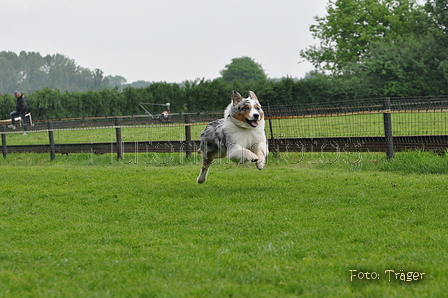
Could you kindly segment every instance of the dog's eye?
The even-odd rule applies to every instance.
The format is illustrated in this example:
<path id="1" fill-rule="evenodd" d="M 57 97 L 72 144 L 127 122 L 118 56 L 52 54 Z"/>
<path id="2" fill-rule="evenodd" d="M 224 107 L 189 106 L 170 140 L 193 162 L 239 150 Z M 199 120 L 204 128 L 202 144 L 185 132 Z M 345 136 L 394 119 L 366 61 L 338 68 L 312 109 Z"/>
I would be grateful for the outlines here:
<path id="1" fill-rule="evenodd" d="M 260 110 L 260 107 L 259 108 L 258 106 L 254 108 L 258 111 Z"/>

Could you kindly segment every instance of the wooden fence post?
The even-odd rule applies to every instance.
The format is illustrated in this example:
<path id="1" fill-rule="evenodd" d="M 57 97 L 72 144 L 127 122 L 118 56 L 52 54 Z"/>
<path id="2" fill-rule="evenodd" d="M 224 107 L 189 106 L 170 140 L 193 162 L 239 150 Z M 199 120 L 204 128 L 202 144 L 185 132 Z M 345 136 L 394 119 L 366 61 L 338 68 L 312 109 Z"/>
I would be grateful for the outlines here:
<path id="1" fill-rule="evenodd" d="M 187 124 L 191 123 L 191 119 L 189 114 L 185 114 L 185 122 L 187 125 L 185 125 L 185 135 L 186 149 L 185 147 L 186 153 L 186 157 L 188 158 L 190 157 L 192 152 L 191 147 L 191 126 Z"/>
<path id="2" fill-rule="evenodd" d="M 271 140 L 274 141 L 275 141 L 275 140 L 273 132 L 272 123 L 271 119 L 270 119 L 267 121 L 269 122 L 270 132 Z M 270 100 L 266 100 L 267 110 L 267 115 L 269 118 L 271 117 L 271 113 L 269 101 Z"/>
<path id="3" fill-rule="evenodd" d="M 384 114 L 383 112 L 384 126 L 385 137 L 386 149 L 386 154 L 388 159 L 390 159 L 394 157 L 394 149 L 393 140 L 392 125 L 391 112 L 390 101 L 390 97 L 385 97 L 387 98 L 383 98 L 383 106 Z"/>
<path id="4" fill-rule="evenodd" d="M 55 160 L 55 149 L 54 136 L 53 127 L 53 123 L 54 122 L 50 121 L 48 123 L 49 143 L 50 141 L 50 158 L 51 160 Z"/>
<path id="5" fill-rule="evenodd" d="M 278 148 L 275 146 L 276 140 L 275 142 L 274 132 L 273 134 L 272 120 L 270 119 L 271 115 L 270 105 L 269 100 L 266 100 L 267 112 L 267 116 L 269 117 L 268 121 L 270 130 L 270 141 L 268 144 L 268 146 L 272 148 L 276 148 L 275 150 Z M 278 150 L 276 151 L 275 152 L 276 156 L 279 157 L 279 150 Z"/>
<path id="6" fill-rule="evenodd" d="M 0 129 L 1 129 L 2 134 L 1 135 L 2 143 L 2 147 L 3 157 L 6 158 L 7 156 L 7 147 L 6 138 L 6 134 L 2 132 L 5 132 L 5 125 L 1 125 Z"/>
<path id="7" fill-rule="evenodd" d="M 123 147 L 121 131 L 120 123 L 119 118 L 115 118 L 116 134 L 117 152 L 117 158 L 118 160 L 123 159 Z"/>

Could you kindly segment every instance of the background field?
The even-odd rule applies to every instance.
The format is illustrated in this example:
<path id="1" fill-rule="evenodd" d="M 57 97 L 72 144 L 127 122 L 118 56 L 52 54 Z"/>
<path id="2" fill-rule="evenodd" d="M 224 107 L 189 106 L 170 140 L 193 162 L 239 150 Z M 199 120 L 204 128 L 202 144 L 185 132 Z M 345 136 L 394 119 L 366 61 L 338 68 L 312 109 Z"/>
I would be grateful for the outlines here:
<path id="1" fill-rule="evenodd" d="M 0 207 L 0 297 L 387 297 L 443 297 L 448 292 L 447 241 L 447 176 L 448 162 L 445 156 L 422 152 L 397 153 L 393 161 L 386 161 L 382 154 L 346 154 L 340 155 L 308 154 L 302 159 L 291 154 L 270 159 L 267 167 L 262 172 L 245 165 L 236 166 L 223 160 L 212 166 L 208 181 L 201 186 L 194 182 L 200 169 L 195 156 L 188 160 L 176 155 L 142 155 L 138 157 L 128 154 L 119 162 L 107 155 L 79 154 L 59 157 L 51 163 L 46 155 L 28 154 L 11 154 L 0 162 L 2 173 Z M 387 278 L 386 269 L 399 273 L 408 271 L 425 273 L 422 280 L 409 282 Z M 377 272 L 381 278 L 376 280 L 350 280 L 350 270 Z"/>

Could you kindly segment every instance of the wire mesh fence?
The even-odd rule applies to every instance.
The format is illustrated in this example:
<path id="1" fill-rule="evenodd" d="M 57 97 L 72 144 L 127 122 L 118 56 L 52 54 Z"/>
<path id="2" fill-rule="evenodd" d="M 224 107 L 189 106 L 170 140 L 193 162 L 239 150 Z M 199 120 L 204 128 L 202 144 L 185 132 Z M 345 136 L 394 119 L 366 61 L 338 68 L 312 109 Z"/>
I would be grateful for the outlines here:
<path id="1" fill-rule="evenodd" d="M 390 98 L 390 108 L 386 109 L 384 105 L 384 98 L 378 99 L 357 100 L 350 102 L 339 102 L 331 104 L 314 104 L 283 107 L 270 107 L 268 112 L 274 138 L 295 138 L 339 137 L 384 136 L 383 114 L 391 113 L 393 126 L 393 135 L 401 136 L 444 135 L 448 133 L 448 97 L 432 97 L 430 98 Z"/>
<path id="2" fill-rule="evenodd" d="M 384 123 L 384 114 L 390 114 L 392 123 L 392 130 L 394 137 L 429 136 L 448 136 L 448 97 L 427 97 L 425 98 L 390 98 L 390 105 L 384 106 L 385 98 L 358 100 L 354 101 L 300 105 L 274 106 L 264 103 L 263 108 L 265 112 L 267 137 L 271 140 L 314 138 L 328 139 L 335 138 L 348 138 L 359 137 L 377 139 L 385 136 Z M 111 144 L 110 149 L 117 140 L 116 128 L 121 128 L 121 142 L 181 142 L 198 141 L 200 135 L 206 124 L 223 116 L 223 112 L 208 112 L 204 113 L 184 113 L 172 114 L 166 117 L 159 115 L 152 117 L 145 115 L 137 115 L 125 117 L 105 117 L 70 119 L 51 119 L 52 129 L 48 128 L 50 121 L 35 121 L 29 128 L 29 135 L 21 136 L 21 126 L 15 130 L 7 129 L 6 123 L 2 124 L 2 136 L 7 137 L 7 146 L 20 146 L 47 145 L 49 141 L 48 132 L 53 132 L 55 144 Z"/>

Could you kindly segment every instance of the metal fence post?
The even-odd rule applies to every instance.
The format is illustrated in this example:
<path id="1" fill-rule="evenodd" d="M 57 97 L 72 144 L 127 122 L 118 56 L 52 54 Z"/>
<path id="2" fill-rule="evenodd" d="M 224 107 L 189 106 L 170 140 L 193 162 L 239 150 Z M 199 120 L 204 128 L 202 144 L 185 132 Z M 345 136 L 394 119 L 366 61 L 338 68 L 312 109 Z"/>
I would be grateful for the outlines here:
<path id="1" fill-rule="evenodd" d="M 53 127 L 53 123 L 54 122 L 50 121 L 48 123 L 49 143 L 50 141 L 50 158 L 51 160 L 55 160 L 55 149 L 54 136 Z"/>
<path id="2" fill-rule="evenodd" d="M 118 160 L 123 159 L 123 147 L 121 131 L 120 123 L 119 118 L 115 118 L 116 135 L 117 151 L 117 158 Z"/>
<path id="3" fill-rule="evenodd" d="M 385 97 L 387 98 L 383 98 L 383 106 L 384 114 L 383 112 L 384 126 L 385 137 L 386 149 L 386 154 L 388 159 L 390 159 L 394 157 L 394 149 L 393 140 L 392 125 L 391 112 L 390 101 L 390 97 Z"/>
<path id="4" fill-rule="evenodd" d="M 185 114 L 185 135 L 186 149 L 185 147 L 186 153 L 186 157 L 188 158 L 190 157 L 192 153 L 191 146 L 191 127 L 189 124 L 191 121 L 190 115 L 189 114 Z"/>
<path id="5" fill-rule="evenodd" d="M 7 147 L 6 138 L 6 134 L 2 132 L 5 132 L 5 125 L 1 125 L 0 129 L 1 129 L 2 134 L 1 135 L 2 143 L 2 147 L 3 157 L 6 158 L 7 156 Z"/>

